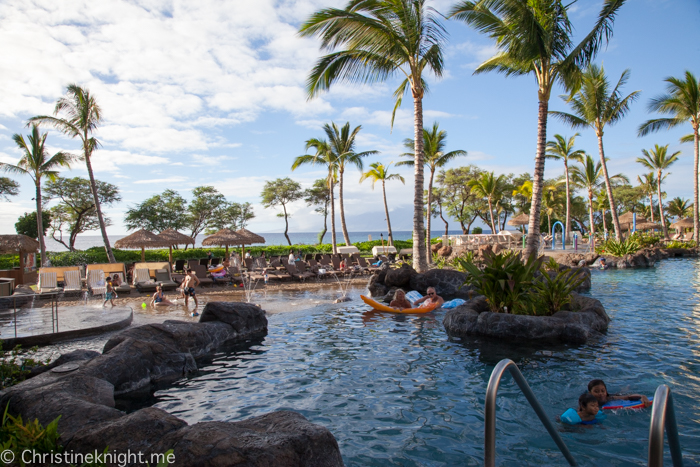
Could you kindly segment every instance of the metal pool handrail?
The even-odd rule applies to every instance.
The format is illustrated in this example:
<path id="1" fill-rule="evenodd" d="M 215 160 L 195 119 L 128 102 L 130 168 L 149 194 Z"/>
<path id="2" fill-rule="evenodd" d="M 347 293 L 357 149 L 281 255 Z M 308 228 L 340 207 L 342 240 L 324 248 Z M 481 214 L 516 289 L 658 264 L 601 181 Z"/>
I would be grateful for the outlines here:
<path id="1" fill-rule="evenodd" d="M 675 414 L 670 388 L 666 385 L 660 385 L 655 392 L 650 423 L 649 438 L 648 467 L 663 467 L 664 435 L 664 427 L 668 436 L 668 442 L 674 467 L 683 467 L 682 454 L 679 439 Z"/>
<path id="2" fill-rule="evenodd" d="M 568 462 L 572 466 L 577 466 L 576 462 L 553 424 L 546 415 L 542 406 L 536 398 L 530 387 L 515 363 L 509 359 L 503 359 L 495 367 L 490 377 L 486 393 L 485 406 L 485 456 L 484 463 L 485 467 L 495 467 L 495 447 L 496 399 L 499 383 L 507 369 L 515 381 Z M 669 444 L 672 436 L 669 433 Z"/>

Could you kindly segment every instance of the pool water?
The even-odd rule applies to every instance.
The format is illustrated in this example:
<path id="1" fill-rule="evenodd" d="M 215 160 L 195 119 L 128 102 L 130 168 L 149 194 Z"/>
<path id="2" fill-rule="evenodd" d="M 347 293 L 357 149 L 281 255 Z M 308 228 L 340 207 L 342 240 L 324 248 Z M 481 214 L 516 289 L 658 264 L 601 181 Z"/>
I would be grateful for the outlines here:
<path id="1" fill-rule="evenodd" d="M 235 421 L 281 409 L 298 411 L 315 423 L 326 426 L 337 438 L 346 466 L 428 466 L 483 465 L 484 396 L 491 371 L 499 359 L 510 358 L 516 362 L 552 420 L 575 404 L 591 378 L 604 378 L 611 393 L 632 391 L 652 395 L 659 384 L 668 384 L 673 392 L 685 465 L 700 464 L 700 261 L 693 259 L 664 260 L 654 268 L 642 270 L 594 271 L 591 295 L 600 299 L 613 320 L 606 337 L 583 346 L 549 346 L 505 343 L 474 338 L 463 341 L 449 341 L 442 325 L 443 311 L 418 316 L 371 313 L 358 301 L 269 316 L 269 334 L 262 343 L 244 351 L 220 355 L 198 375 L 156 394 L 158 406 L 192 423 L 212 420 Z M 570 427 L 557 424 L 568 446 L 580 465 L 646 466 L 650 409 L 612 413 L 602 425 Z M 497 465 L 517 466 L 566 465 L 565 461 L 510 376 L 505 376 L 500 386 L 497 413 Z M 666 446 L 665 461 L 670 466 L 670 455 Z"/>

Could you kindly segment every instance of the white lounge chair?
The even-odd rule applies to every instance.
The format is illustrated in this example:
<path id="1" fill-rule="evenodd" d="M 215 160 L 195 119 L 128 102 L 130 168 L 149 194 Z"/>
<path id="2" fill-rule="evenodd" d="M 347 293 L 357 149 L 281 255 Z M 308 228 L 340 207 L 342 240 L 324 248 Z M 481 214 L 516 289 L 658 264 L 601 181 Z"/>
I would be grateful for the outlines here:
<path id="1" fill-rule="evenodd" d="M 54 272 L 45 272 L 39 274 L 39 282 L 38 286 L 40 293 L 60 292 L 62 289 L 57 286 L 57 274 Z"/>
<path id="2" fill-rule="evenodd" d="M 134 277 L 133 282 L 135 286 L 139 292 L 151 292 L 156 290 L 156 282 L 150 278 L 149 270 L 145 268 L 134 269 Z"/>
<path id="3" fill-rule="evenodd" d="M 104 295 L 106 292 L 106 287 L 105 282 L 104 271 L 100 270 L 89 270 L 87 279 L 88 289 L 93 295 Z"/>
<path id="4" fill-rule="evenodd" d="M 80 271 L 76 270 L 69 270 L 64 272 L 64 292 L 82 292 L 82 285 L 80 275 Z"/>

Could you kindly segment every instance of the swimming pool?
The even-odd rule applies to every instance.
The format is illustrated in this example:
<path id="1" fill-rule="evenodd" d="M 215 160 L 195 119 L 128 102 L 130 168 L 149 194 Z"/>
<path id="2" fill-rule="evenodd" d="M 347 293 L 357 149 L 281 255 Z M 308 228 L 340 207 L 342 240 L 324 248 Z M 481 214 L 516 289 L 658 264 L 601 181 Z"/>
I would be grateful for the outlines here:
<path id="1" fill-rule="evenodd" d="M 688 466 L 700 463 L 700 261 L 693 259 L 666 260 L 647 270 L 594 271 L 591 295 L 601 299 L 613 321 L 605 338 L 579 347 L 515 345 L 474 338 L 459 343 L 448 340 L 441 323 L 445 311 L 418 316 L 368 313 L 359 301 L 269 316 L 269 334 L 262 344 L 243 351 L 220 355 L 198 375 L 157 393 L 156 405 L 190 422 L 214 420 L 235 421 L 281 409 L 295 410 L 330 429 L 338 441 L 346 466 L 412 466 L 483 465 L 483 413 L 486 385 L 494 365 L 503 358 L 514 359 L 552 419 L 574 405 L 590 379 L 603 378 L 611 392 L 634 391 L 652 395 L 658 384 L 667 383 L 673 392 L 685 462 Z M 601 425 L 590 427 L 560 427 L 565 441 L 580 465 L 646 465 L 650 410 L 613 414 Z M 499 391 L 497 418 L 497 465 L 567 465 L 563 458 L 510 377 L 505 376 Z M 670 465 L 670 456 L 666 447 L 665 461 Z"/>

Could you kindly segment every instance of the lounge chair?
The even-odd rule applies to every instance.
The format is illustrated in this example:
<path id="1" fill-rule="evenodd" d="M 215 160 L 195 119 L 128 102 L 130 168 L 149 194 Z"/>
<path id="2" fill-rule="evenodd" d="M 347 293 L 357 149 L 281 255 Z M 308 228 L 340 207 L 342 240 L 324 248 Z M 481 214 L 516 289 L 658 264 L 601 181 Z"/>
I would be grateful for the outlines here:
<path id="1" fill-rule="evenodd" d="M 296 269 L 299 274 L 305 274 L 303 273 L 311 274 L 310 278 L 311 277 L 318 278 L 318 273 L 309 267 L 309 265 L 305 262 L 301 261 L 297 261 L 295 264 Z"/>
<path id="2" fill-rule="evenodd" d="M 73 293 L 80 293 L 82 290 L 82 283 L 79 270 L 69 270 L 64 272 L 64 294 Z"/>
<path id="3" fill-rule="evenodd" d="M 221 264 L 221 258 L 213 257 L 211 260 L 211 266 L 215 266 L 216 265 Z"/>
<path id="4" fill-rule="evenodd" d="M 170 275 L 167 270 L 163 269 L 159 270 L 156 270 L 155 275 L 156 283 L 161 285 L 161 286 L 164 291 L 169 290 L 174 290 L 178 288 L 178 284 L 171 279 Z"/>
<path id="5" fill-rule="evenodd" d="M 199 260 L 199 265 L 203 266 L 206 268 L 209 266 L 210 262 L 211 261 L 207 258 L 204 258 Z"/>
<path id="6" fill-rule="evenodd" d="M 155 292 L 157 285 L 155 281 L 151 279 L 149 274 L 149 270 L 145 268 L 139 268 L 134 270 L 134 285 L 140 293 L 146 293 Z"/>
<path id="7" fill-rule="evenodd" d="M 358 260 L 359 264 L 361 268 L 364 268 L 370 273 L 379 269 L 381 269 L 381 266 L 374 266 L 368 263 L 367 262 L 365 258 L 361 257 Z"/>
<path id="8" fill-rule="evenodd" d="M 112 278 L 115 274 L 119 277 L 120 281 L 120 285 L 116 287 L 114 287 L 118 295 L 121 294 L 130 294 L 131 292 L 131 287 L 125 277 L 123 273 L 113 273 Z"/>
<path id="9" fill-rule="evenodd" d="M 186 262 L 186 260 L 177 260 L 175 261 L 174 272 L 183 272 Z"/>
<path id="10" fill-rule="evenodd" d="M 302 282 L 309 278 L 314 276 L 314 273 L 306 272 L 302 273 L 298 272 L 295 265 L 290 263 L 286 263 L 286 269 L 290 276 L 295 279 L 302 281 Z"/>
<path id="11" fill-rule="evenodd" d="M 207 277 L 207 269 L 202 265 L 198 265 L 194 267 L 193 266 L 192 270 L 195 274 L 200 282 L 201 286 L 209 285 L 213 286 L 214 282 L 213 280 Z"/>
<path id="12" fill-rule="evenodd" d="M 321 255 L 320 261 L 321 265 L 329 267 L 330 265 L 331 267 L 331 259 L 329 255 L 325 254 L 323 255 Z"/>
<path id="13" fill-rule="evenodd" d="M 40 293 L 54 293 L 61 292 L 63 289 L 57 286 L 57 274 L 54 272 L 44 272 L 39 274 L 39 282 L 38 287 Z"/>
<path id="14" fill-rule="evenodd" d="M 101 269 L 89 270 L 87 280 L 88 291 L 93 295 L 103 295 L 106 293 L 106 289 L 104 273 Z"/>
<path id="15" fill-rule="evenodd" d="M 340 266 L 340 260 L 337 256 L 333 256 L 332 259 L 332 263 L 335 274 L 347 275 L 348 274 L 352 273 L 351 267 L 345 268 L 347 269 L 342 270 Z"/>

